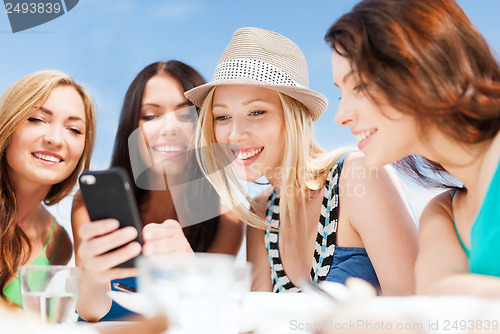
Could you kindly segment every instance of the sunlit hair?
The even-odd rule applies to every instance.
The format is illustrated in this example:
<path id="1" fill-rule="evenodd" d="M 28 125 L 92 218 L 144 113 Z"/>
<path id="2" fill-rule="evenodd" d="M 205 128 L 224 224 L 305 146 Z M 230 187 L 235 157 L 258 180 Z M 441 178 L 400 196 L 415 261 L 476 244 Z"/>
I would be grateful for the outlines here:
<path id="1" fill-rule="evenodd" d="M 366 85 L 365 93 L 376 103 L 375 94 L 382 94 L 382 99 L 401 112 L 413 116 L 417 122 L 419 135 L 428 140 L 428 129 L 438 129 L 450 138 L 464 144 L 479 143 L 493 138 L 500 130 L 500 68 L 487 43 L 454 0 L 364 0 L 332 25 L 324 38 L 334 50 L 349 60 L 357 81 Z M 416 180 L 425 185 L 447 186 L 446 173 L 441 165 L 422 158 L 411 156 L 396 163 Z M 439 180 L 436 176 L 445 177 Z"/>
<path id="2" fill-rule="evenodd" d="M 51 70 L 37 72 L 27 75 L 10 86 L 0 98 L 0 210 L 1 214 L 0 221 L 1 228 L 0 285 L 0 297 L 6 301 L 3 290 L 9 279 L 17 274 L 18 267 L 27 261 L 31 254 L 31 244 L 27 236 L 16 223 L 17 206 L 15 193 L 8 179 L 7 168 L 6 150 L 15 131 L 35 112 L 36 108 L 43 105 L 54 88 L 61 86 L 71 86 L 78 92 L 82 99 L 85 111 L 85 144 L 83 152 L 73 172 L 65 179 L 59 183 L 52 186 L 43 202 L 48 205 L 56 204 L 63 198 L 71 193 L 74 187 L 78 176 L 84 168 L 89 168 L 94 143 L 95 129 L 95 114 L 94 105 L 85 88 L 75 82 L 67 73 Z M 28 246 L 27 250 L 22 249 L 23 240 Z"/>
<path id="3" fill-rule="evenodd" d="M 320 190 L 324 185 L 330 169 L 335 162 L 348 148 L 342 148 L 332 152 L 327 152 L 317 144 L 313 137 L 312 130 L 312 120 L 304 105 L 286 95 L 277 92 L 281 102 L 284 114 L 284 136 L 283 140 L 284 152 L 281 163 L 280 208 L 280 216 L 285 218 L 287 210 L 290 217 L 290 227 L 295 231 L 296 217 L 295 203 L 297 198 L 305 205 L 305 199 L 311 191 Z M 214 131 L 212 107 L 215 88 L 213 88 L 206 97 L 202 106 L 199 117 L 200 125 L 196 133 L 197 156 L 204 172 L 208 177 L 225 203 L 231 207 L 233 211 L 242 221 L 251 226 L 259 228 L 268 228 L 269 226 L 264 217 L 260 217 L 255 214 L 255 203 L 245 191 L 228 160 L 224 143 L 217 144 Z M 242 204 L 242 200 L 248 202 L 250 206 Z"/>

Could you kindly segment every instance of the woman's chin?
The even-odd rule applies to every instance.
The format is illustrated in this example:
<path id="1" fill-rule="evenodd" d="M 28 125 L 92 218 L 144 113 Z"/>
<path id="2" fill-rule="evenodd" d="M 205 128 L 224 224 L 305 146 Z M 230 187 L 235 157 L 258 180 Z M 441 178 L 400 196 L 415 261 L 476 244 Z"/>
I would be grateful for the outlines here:
<path id="1" fill-rule="evenodd" d="M 238 168 L 236 169 L 235 170 L 236 174 L 239 179 L 246 182 L 254 182 L 258 180 L 261 176 L 262 175 L 257 175 L 253 173 L 247 171 L 242 168 Z"/>
<path id="2" fill-rule="evenodd" d="M 364 154 L 365 156 L 365 163 L 366 167 L 371 168 L 381 168 L 394 162 L 394 160 L 388 159 L 390 158 L 378 156 L 374 154 Z"/>
<path id="3" fill-rule="evenodd" d="M 166 161 L 162 161 L 158 163 L 157 163 L 150 167 L 150 171 L 156 175 L 159 176 L 175 177 L 185 172 L 187 168 L 185 163 L 178 163 Z"/>

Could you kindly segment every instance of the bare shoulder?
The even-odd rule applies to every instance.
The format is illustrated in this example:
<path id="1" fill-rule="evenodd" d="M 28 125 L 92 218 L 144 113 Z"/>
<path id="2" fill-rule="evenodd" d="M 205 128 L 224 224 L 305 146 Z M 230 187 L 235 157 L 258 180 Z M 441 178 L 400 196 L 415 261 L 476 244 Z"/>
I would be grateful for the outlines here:
<path id="1" fill-rule="evenodd" d="M 417 293 L 434 293 L 439 290 L 442 294 L 443 287 L 440 282 L 453 275 L 458 274 L 464 274 L 469 272 L 467 257 L 454 229 L 453 219 L 451 205 L 451 199 L 453 191 L 446 191 L 432 198 L 426 206 L 421 214 L 419 228 L 419 238 L 420 248 L 415 269 L 416 275 Z"/>
<path id="2" fill-rule="evenodd" d="M 449 221 L 453 221 L 452 206 L 452 196 L 453 190 L 449 190 L 437 195 L 429 201 L 422 212 L 420 219 L 420 228 L 425 227 L 429 225 L 433 225 L 442 220 Z"/>
<path id="3" fill-rule="evenodd" d="M 359 176 L 369 176 L 373 174 L 375 176 L 381 171 L 385 173 L 391 168 L 387 166 L 380 168 L 370 167 L 366 166 L 365 157 L 361 152 L 353 152 L 346 156 L 343 165 L 342 170 L 342 174 L 353 177 L 353 176 L 359 178 Z"/>
<path id="4" fill-rule="evenodd" d="M 405 229 L 405 233 L 416 234 L 415 227 L 415 223 L 409 205 L 402 188 L 400 180 L 391 166 L 386 166 L 379 168 L 371 168 L 366 166 L 364 154 L 356 152 L 349 155 L 344 163 L 340 179 L 340 185 L 339 194 L 344 218 L 348 218 L 354 228 L 359 234 L 364 228 L 372 229 L 373 221 L 378 221 L 377 226 L 386 226 L 392 230 L 399 229 Z M 382 229 L 379 229 L 377 233 L 381 233 Z"/>
<path id="5" fill-rule="evenodd" d="M 79 226 L 86 222 L 90 221 L 90 218 L 81 194 L 78 192 L 76 195 L 75 193 L 72 204 L 71 217 L 71 221 L 73 232 L 74 235 Z"/>
<path id="6" fill-rule="evenodd" d="M 379 168 L 371 167 L 366 166 L 364 155 L 360 152 L 353 152 L 346 157 L 344 161 L 340 178 L 341 183 L 347 183 L 353 186 L 359 185 L 371 187 L 375 189 L 378 187 L 384 187 L 393 186 L 399 182 L 396 174 L 390 165 Z"/>
<path id="7" fill-rule="evenodd" d="M 343 164 L 344 168 L 355 167 L 366 167 L 365 163 L 365 159 L 364 154 L 358 151 L 357 151 L 349 153 L 345 158 Z"/>
<path id="8" fill-rule="evenodd" d="M 86 209 L 84 201 L 80 191 L 79 191 L 73 196 L 72 207 L 72 212 L 76 210 L 78 210 L 83 207 L 84 208 Z"/>
<path id="9" fill-rule="evenodd" d="M 74 195 L 73 200 L 71 214 L 71 225 L 74 243 L 75 254 L 78 253 L 79 248 L 81 241 L 80 235 L 79 234 L 79 230 L 81 226 L 90 221 L 90 218 L 84 202 L 80 192 L 78 192 Z"/>
<path id="10" fill-rule="evenodd" d="M 367 168 L 365 162 L 365 158 L 362 152 L 356 151 L 357 152 L 352 152 L 347 155 L 344 160 L 343 167 L 344 168 Z"/>

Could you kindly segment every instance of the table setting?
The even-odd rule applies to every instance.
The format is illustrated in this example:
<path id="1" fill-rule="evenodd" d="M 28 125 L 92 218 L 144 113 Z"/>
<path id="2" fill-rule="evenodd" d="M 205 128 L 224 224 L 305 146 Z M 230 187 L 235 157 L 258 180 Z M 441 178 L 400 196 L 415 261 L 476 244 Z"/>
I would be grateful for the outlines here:
<path id="1" fill-rule="evenodd" d="M 108 291 L 109 297 L 125 308 L 138 314 L 140 318 L 109 322 L 89 323 L 75 322 L 74 302 L 76 298 L 79 275 L 78 268 L 49 266 L 45 268 L 21 269 L 22 292 L 26 310 L 0 312 L 3 329 L 16 328 L 12 333 L 30 333 L 53 334 L 62 333 L 85 334 L 126 334 L 151 328 L 151 333 L 180 334 L 201 333 L 205 334 L 248 333 L 258 334 L 363 333 L 422 333 L 426 334 L 449 333 L 500 333 L 500 300 L 480 298 L 471 296 L 411 296 L 399 297 L 379 296 L 370 284 L 359 279 L 349 279 L 345 285 L 332 282 L 322 282 L 316 285 L 308 281 L 300 281 L 301 293 L 251 292 L 252 267 L 250 263 L 236 261 L 234 257 L 220 254 L 180 254 L 143 257 L 137 264 L 139 273 L 137 291 L 131 293 L 125 286 L 119 291 Z"/>

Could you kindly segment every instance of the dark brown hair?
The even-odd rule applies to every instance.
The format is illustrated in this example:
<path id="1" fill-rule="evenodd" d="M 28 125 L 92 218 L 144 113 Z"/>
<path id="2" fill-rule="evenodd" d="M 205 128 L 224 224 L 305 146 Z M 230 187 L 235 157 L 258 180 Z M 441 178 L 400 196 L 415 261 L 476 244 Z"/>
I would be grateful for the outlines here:
<path id="1" fill-rule="evenodd" d="M 381 93 L 386 101 L 400 112 L 411 115 L 416 118 L 419 133 L 425 137 L 429 125 L 436 127 L 446 135 L 458 142 L 466 144 L 479 143 L 493 138 L 500 130 L 500 68 L 487 43 L 454 0 L 364 0 L 335 22 L 324 37 L 334 50 L 349 60 L 359 82 L 368 84 L 375 89 L 367 90 L 367 95 L 376 102 L 370 92 Z M 395 166 L 405 171 L 420 183 L 429 186 L 454 186 L 447 181 L 436 180 L 435 175 L 448 179 L 442 166 L 426 159 L 409 156 L 397 162 Z"/>
<path id="2" fill-rule="evenodd" d="M 149 79 L 158 74 L 167 74 L 172 76 L 179 81 L 185 91 L 189 90 L 206 82 L 200 74 L 191 67 L 179 61 L 172 60 L 165 62 L 157 62 L 149 65 L 139 72 L 130 85 L 125 96 L 118 126 L 116 134 L 112 157 L 111 166 L 119 166 L 124 168 L 128 173 L 131 179 L 133 179 L 133 175 L 129 153 L 128 140 L 133 131 L 138 128 L 145 87 Z M 191 246 L 194 251 L 203 252 L 207 251 L 213 241 L 218 228 L 219 219 L 216 217 L 201 223 L 185 227 L 184 226 L 183 230 Z M 213 205 L 219 205 L 218 196 L 214 196 L 215 192 L 209 183 L 207 183 L 205 189 L 197 189 L 197 193 L 200 201 L 214 200 Z M 143 203 L 147 202 L 149 191 L 138 187 L 135 182 L 132 182 L 136 199 L 140 208 Z M 194 158 L 190 166 L 194 173 L 201 176 L 202 174 Z M 210 193 L 210 196 L 205 193 Z"/>

